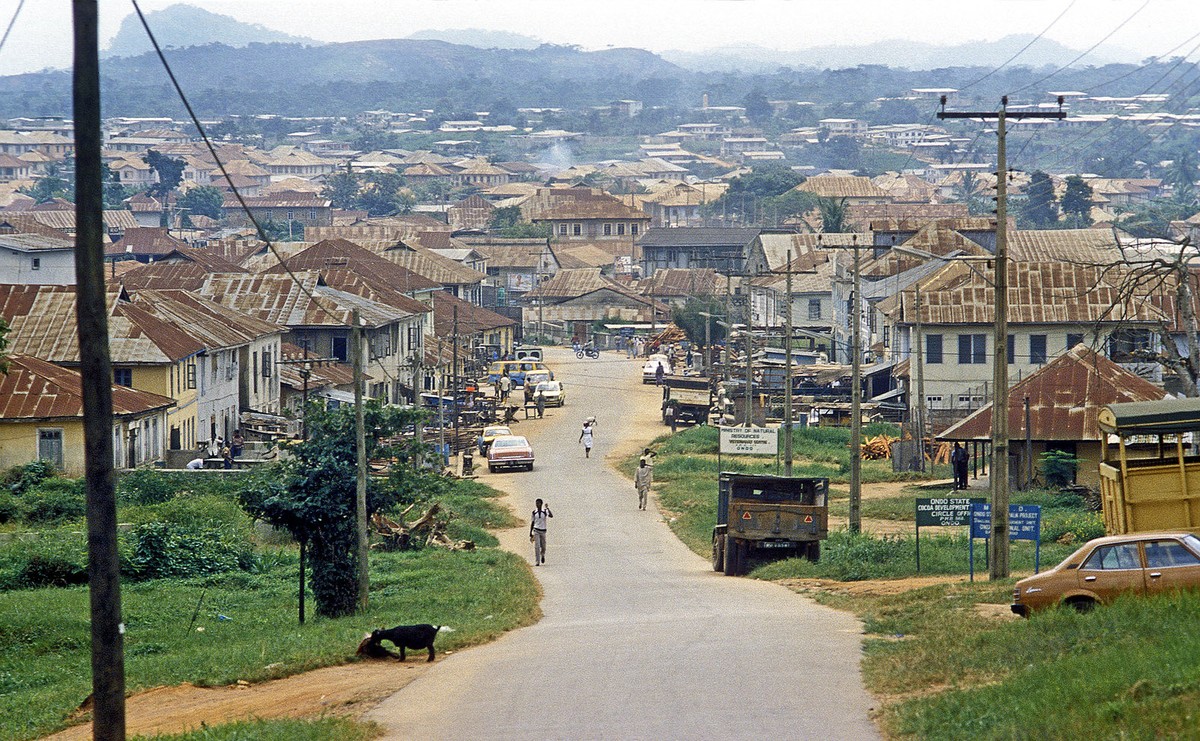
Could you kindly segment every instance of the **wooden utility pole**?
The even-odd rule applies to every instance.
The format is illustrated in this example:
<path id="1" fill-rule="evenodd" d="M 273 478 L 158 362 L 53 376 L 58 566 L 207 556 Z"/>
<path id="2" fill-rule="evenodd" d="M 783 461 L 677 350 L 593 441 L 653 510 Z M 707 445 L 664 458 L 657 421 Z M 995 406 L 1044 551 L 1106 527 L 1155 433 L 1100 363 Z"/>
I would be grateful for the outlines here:
<path id="1" fill-rule="evenodd" d="M 924 377 L 923 348 L 921 309 L 921 290 L 919 280 L 915 285 L 915 334 L 914 347 L 915 355 L 916 397 L 913 406 L 916 428 L 919 458 L 921 471 L 926 471 L 925 458 L 926 411 Z"/>
<path id="2" fill-rule="evenodd" d="M 368 606 L 369 590 L 368 549 L 366 486 L 366 472 L 367 468 L 363 398 L 364 368 L 363 333 L 359 311 L 355 309 L 352 313 L 352 332 L 356 442 L 356 522 L 357 542 L 356 553 L 358 598 L 359 610 L 365 612 Z"/>
<path id="3" fill-rule="evenodd" d="M 993 381 L 991 459 L 990 475 L 991 493 L 991 523 L 989 546 L 989 575 L 992 580 L 1007 578 L 1010 572 L 1009 509 L 1009 474 L 1008 461 L 1009 437 L 1008 413 L 1009 393 L 1008 383 L 1007 316 L 1008 297 L 1006 124 L 1009 117 L 1016 119 L 1063 119 L 1067 115 L 1061 110 L 1064 100 L 1063 96 L 1058 97 L 1059 110 L 1051 112 L 1029 111 L 1007 113 L 1008 96 L 1002 96 L 1000 110 L 979 112 L 945 111 L 946 96 L 941 96 L 942 109 L 937 115 L 939 119 L 995 119 L 997 123 L 998 148 L 995 271 L 995 312 L 993 332 Z"/>
<path id="4" fill-rule="evenodd" d="M 99 741 L 125 739 L 125 685 L 115 490 L 113 474 L 112 379 L 103 268 L 103 199 L 101 141 L 100 83 L 98 55 L 98 9 L 96 0 L 73 0 L 74 61 L 73 76 L 73 107 L 76 166 L 76 212 L 75 265 L 81 387 L 84 411 L 84 439 L 93 712 L 93 738 Z"/>
<path id="5" fill-rule="evenodd" d="M 850 478 L 848 526 L 851 533 L 861 532 L 861 449 L 862 435 L 861 412 L 861 370 L 862 348 L 861 328 L 862 318 L 860 259 L 860 248 L 856 235 L 852 237 L 853 245 L 852 320 L 852 372 Z"/>
<path id="6" fill-rule="evenodd" d="M 745 336 L 745 402 L 743 420 L 746 427 L 753 426 L 753 398 L 752 394 L 753 380 L 753 367 L 752 358 L 753 350 L 752 327 L 752 284 L 749 274 L 746 275 L 746 285 L 745 308 L 746 313 Z"/>
<path id="7" fill-rule="evenodd" d="M 785 325 L 784 348 L 785 359 L 784 420 L 785 431 L 784 469 L 785 475 L 790 477 L 793 472 L 793 399 L 792 376 L 792 253 L 789 248 L 786 254 L 785 305 Z"/>

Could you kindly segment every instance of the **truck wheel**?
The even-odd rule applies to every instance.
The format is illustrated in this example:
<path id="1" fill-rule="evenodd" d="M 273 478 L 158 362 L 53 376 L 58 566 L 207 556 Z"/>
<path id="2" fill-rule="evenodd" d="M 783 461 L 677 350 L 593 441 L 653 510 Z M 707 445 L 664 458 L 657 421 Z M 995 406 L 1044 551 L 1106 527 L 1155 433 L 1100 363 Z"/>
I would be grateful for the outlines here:
<path id="1" fill-rule="evenodd" d="M 809 561 L 815 563 L 819 561 L 820 553 L 820 541 L 813 541 L 805 545 L 805 558 Z"/>
<path id="2" fill-rule="evenodd" d="M 714 536 L 712 547 L 712 567 L 715 572 L 720 572 L 724 571 L 725 565 L 725 547 L 724 539 L 719 536 Z"/>
<path id="3" fill-rule="evenodd" d="M 740 573 L 743 550 L 742 542 L 736 538 L 727 538 L 725 544 L 725 552 L 724 573 L 728 576 L 738 576 Z"/>

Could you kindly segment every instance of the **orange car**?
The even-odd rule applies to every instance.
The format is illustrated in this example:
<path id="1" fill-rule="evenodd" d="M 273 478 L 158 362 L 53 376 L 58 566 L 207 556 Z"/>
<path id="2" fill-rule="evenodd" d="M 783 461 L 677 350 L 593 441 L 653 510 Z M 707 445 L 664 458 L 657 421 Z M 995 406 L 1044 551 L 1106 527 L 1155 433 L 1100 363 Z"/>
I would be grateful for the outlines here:
<path id="1" fill-rule="evenodd" d="M 1188 532 L 1158 532 L 1109 536 L 1091 540 L 1053 569 L 1018 581 L 1014 587 L 1012 611 L 1022 616 L 1056 605 L 1069 606 L 1085 612 L 1098 604 L 1105 604 L 1124 594 L 1149 595 L 1176 590 L 1200 587 L 1200 538 Z"/>

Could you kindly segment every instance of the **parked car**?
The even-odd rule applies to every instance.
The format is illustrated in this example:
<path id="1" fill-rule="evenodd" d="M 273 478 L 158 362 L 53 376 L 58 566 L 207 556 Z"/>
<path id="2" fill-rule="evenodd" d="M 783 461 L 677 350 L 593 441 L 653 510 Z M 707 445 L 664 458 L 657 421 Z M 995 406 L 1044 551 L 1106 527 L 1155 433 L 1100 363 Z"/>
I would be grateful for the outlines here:
<path id="1" fill-rule="evenodd" d="M 488 369 L 488 383 L 495 383 L 503 375 L 507 374 L 515 387 L 519 387 L 524 385 L 526 373 L 541 371 L 548 373 L 550 378 L 554 377 L 553 372 L 549 370 L 545 364 L 539 361 L 527 360 L 511 361 L 498 361 L 491 363 Z"/>
<path id="2" fill-rule="evenodd" d="M 524 385 L 536 389 L 537 385 L 543 382 L 552 380 L 553 376 L 551 372 L 547 370 L 537 370 L 527 372 L 524 379 Z"/>
<path id="3" fill-rule="evenodd" d="M 509 435 L 495 438 L 492 442 L 487 453 L 489 471 L 493 472 L 501 468 L 524 468 L 532 471 L 534 463 L 534 451 L 525 437 Z"/>
<path id="4" fill-rule="evenodd" d="M 488 449 L 492 443 L 497 437 L 506 436 L 510 436 L 512 433 L 510 427 L 503 425 L 493 425 L 489 426 L 485 426 L 481 434 L 480 455 L 486 455 Z"/>
<path id="5" fill-rule="evenodd" d="M 661 367 L 664 375 L 672 375 L 672 367 L 666 355 L 658 354 L 650 356 L 644 364 L 642 370 L 644 383 L 654 383 L 656 379 L 657 369 Z"/>
<path id="6" fill-rule="evenodd" d="M 1089 541 L 1053 569 L 1018 581 L 1015 586 L 1011 608 L 1014 613 L 1024 616 L 1055 605 L 1069 606 L 1081 611 L 1089 610 L 1099 604 L 1107 604 L 1122 594 L 1149 595 L 1177 590 L 1200 587 L 1200 538 L 1188 532 L 1159 532 L 1106 536 Z"/>
<path id="7" fill-rule="evenodd" d="M 542 393 L 546 406 L 556 406 L 561 407 L 565 405 L 566 393 L 561 381 L 542 381 L 536 388 L 536 392 Z"/>

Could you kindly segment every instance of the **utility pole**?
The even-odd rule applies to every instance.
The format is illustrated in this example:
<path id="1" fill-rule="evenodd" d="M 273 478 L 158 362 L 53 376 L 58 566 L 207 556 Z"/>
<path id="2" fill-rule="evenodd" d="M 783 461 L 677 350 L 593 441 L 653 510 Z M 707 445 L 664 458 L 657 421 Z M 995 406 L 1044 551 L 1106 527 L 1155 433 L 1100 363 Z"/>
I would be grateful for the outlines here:
<path id="1" fill-rule="evenodd" d="M 991 527 L 989 545 L 989 577 L 994 580 L 1008 577 L 1010 572 L 1008 448 L 1009 444 L 1008 407 L 1009 399 L 1008 378 L 1007 323 L 1008 289 L 1007 224 L 1007 181 L 1006 132 L 1007 119 L 1063 119 L 1067 116 L 1062 110 L 1063 96 L 1058 97 L 1059 110 L 1051 112 L 1020 111 L 1007 113 L 1008 96 L 1002 96 L 1000 110 L 979 112 L 945 111 L 946 96 L 941 96 L 942 110 L 937 113 L 938 119 L 996 119 L 998 142 L 995 272 L 994 327 L 992 426 L 990 481 L 991 487 Z"/>
<path id="2" fill-rule="evenodd" d="M 356 551 L 358 596 L 359 610 L 365 612 L 368 605 L 369 586 L 366 490 L 366 456 L 363 396 L 364 361 L 362 324 L 358 310 L 353 310 L 352 315 L 352 333 L 355 411 L 356 441 L 356 518 L 357 546 Z"/>
<path id="3" fill-rule="evenodd" d="M 457 452 L 456 448 L 459 440 L 459 425 L 458 392 L 459 387 L 458 372 L 458 309 L 457 305 L 453 307 L 452 340 L 452 383 L 451 396 L 454 403 L 453 411 L 454 437 L 451 446 L 456 449 L 450 452 Z"/>
<path id="4" fill-rule="evenodd" d="M 793 472 L 793 399 L 792 376 L 792 253 L 789 248 L 786 253 L 785 312 L 785 330 L 784 343 L 785 365 L 784 414 L 785 436 L 784 469 L 785 475 L 790 477 Z"/>
<path id="5" fill-rule="evenodd" d="M 74 64 L 73 69 L 73 101 L 76 154 L 76 214 L 75 263 L 81 387 L 84 410 L 84 438 L 93 713 L 93 740 L 116 741 L 125 739 L 125 686 L 116 507 L 113 471 L 112 408 L 112 378 L 103 267 L 103 200 L 101 142 L 100 81 L 98 55 L 98 9 L 96 0 L 74 0 L 73 7 Z"/>
<path id="6" fill-rule="evenodd" d="M 753 382 L 753 370 L 752 357 L 753 349 L 752 326 L 752 304 L 751 281 L 750 274 L 746 274 L 746 292 L 745 301 L 746 313 L 745 336 L 745 389 L 744 424 L 747 428 L 753 425 L 753 398 L 752 394 Z"/>
<path id="7" fill-rule="evenodd" d="M 918 451 L 921 472 L 926 470 L 925 459 L 926 410 L 924 383 L 924 370 L 922 341 L 921 292 L 919 281 L 915 285 L 915 338 L 914 343 L 915 357 L 916 393 L 917 397 L 913 406 L 918 444 Z"/>
<path id="8" fill-rule="evenodd" d="M 730 344 L 732 340 L 733 321 L 731 314 L 731 276 L 727 274 L 727 289 L 725 297 L 725 314 L 726 328 L 725 339 L 722 350 L 722 376 L 724 381 L 729 381 L 731 377 L 730 366 Z"/>
<path id="9" fill-rule="evenodd" d="M 850 532 L 855 533 L 861 532 L 861 449 L 862 435 L 861 412 L 861 369 L 862 347 L 861 328 L 862 316 L 860 261 L 860 248 L 856 235 L 852 237 L 853 247 L 853 273 L 852 296 L 852 372 L 850 476 L 849 508 L 848 525 Z"/>

